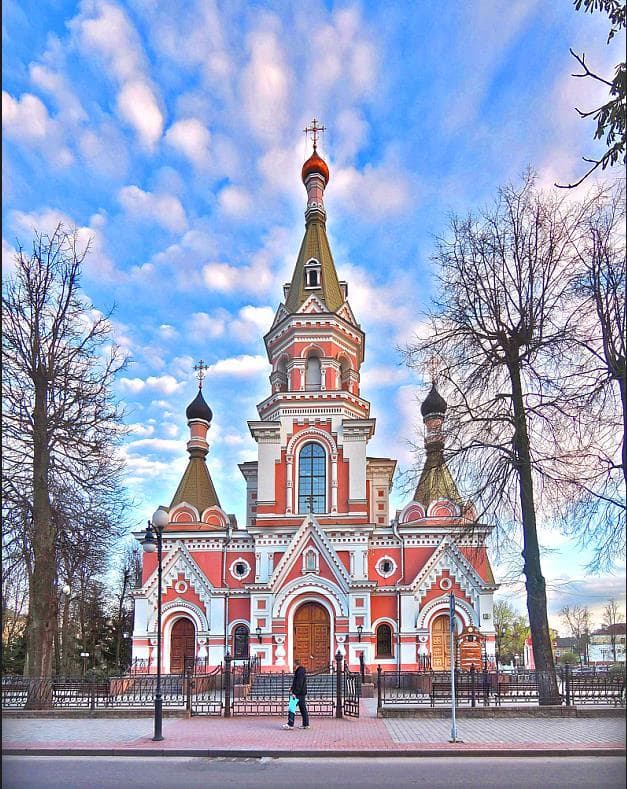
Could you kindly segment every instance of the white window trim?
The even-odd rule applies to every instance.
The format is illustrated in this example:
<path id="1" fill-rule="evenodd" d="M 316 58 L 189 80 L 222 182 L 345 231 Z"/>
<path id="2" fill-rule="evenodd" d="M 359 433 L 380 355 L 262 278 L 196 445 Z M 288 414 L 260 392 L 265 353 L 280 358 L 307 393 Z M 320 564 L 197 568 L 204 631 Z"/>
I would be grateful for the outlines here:
<path id="1" fill-rule="evenodd" d="M 392 557 L 388 555 L 384 555 L 379 558 L 375 566 L 375 569 L 379 576 L 383 578 L 388 578 L 392 576 L 396 571 L 397 565 L 395 561 Z M 391 568 L 388 572 L 384 572 L 381 568 L 382 563 L 387 560 L 391 563 Z"/>
<path id="2" fill-rule="evenodd" d="M 232 562 L 229 568 L 229 572 L 234 579 L 239 580 L 243 580 L 249 576 L 251 572 L 251 565 L 245 558 L 239 557 Z M 241 575 L 235 572 L 235 567 L 238 564 L 243 564 L 246 569 L 245 573 Z"/>

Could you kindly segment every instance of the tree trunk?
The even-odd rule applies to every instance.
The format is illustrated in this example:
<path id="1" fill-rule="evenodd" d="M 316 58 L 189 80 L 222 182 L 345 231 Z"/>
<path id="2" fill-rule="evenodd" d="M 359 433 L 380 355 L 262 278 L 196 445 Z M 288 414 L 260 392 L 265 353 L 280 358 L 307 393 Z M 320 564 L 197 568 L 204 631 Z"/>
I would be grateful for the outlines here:
<path id="1" fill-rule="evenodd" d="M 32 540 L 33 568 L 29 593 L 30 605 L 30 626 L 27 645 L 28 658 L 27 665 L 27 677 L 51 677 L 54 635 L 57 625 L 57 600 L 55 587 L 56 575 L 55 548 L 55 536 L 49 496 L 49 469 L 50 453 L 47 434 L 46 411 L 47 388 L 42 372 L 35 382 L 35 401 L 33 415 L 33 536 Z M 26 707 L 30 709 L 39 709 L 52 706 L 52 694 L 38 692 L 29 698 Z"/>
<path id="2" fill-rule="evenodd" d="M 522 554 L 524 561 L 523 571 L 526 579 L 527 605 L 532 641 L 533 651 L 538 680 L 539 705 L 561 704 L 561 698 L 558 690 L 548 622 L 545 578 L 542 574 L 536 522 L 531 461 L 526 417 L 520 372 L 520 362 L 517 360 L 508 366 L 512 385 L 512 400 L 515 422 L 514 447 L 519 483 L 524 548 Z"/>

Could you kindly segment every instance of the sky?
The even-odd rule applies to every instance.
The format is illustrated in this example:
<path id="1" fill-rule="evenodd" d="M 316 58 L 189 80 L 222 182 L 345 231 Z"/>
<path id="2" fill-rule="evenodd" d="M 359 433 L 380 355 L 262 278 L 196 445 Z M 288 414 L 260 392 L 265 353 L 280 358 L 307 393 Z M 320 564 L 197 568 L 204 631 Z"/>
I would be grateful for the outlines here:
<path id="1" fill-rule="evenodd" d="M 424 2 L 215 2 L 200 0 L 83 0 L 5 0 L 3 7 L 3 275 L 10 274 L 16 244 L 29 248 L 34 229 L 48 233 L 60 220 L 92 243 L 83 271 L 83 288 L 97 311 L 112 309 L 115 339 L 130 359 L 115 392 L 127 408 L 126 485 L 136 506 L 128 519 L 132 528 L 171 499 L 187 461 L 185 408 L 197 393 L 193 365 L 202 359 L 208 366 L 203 392 L 213 411 L 208 464 L 223 508 L 244 523 L 245 483 L 236 464 L 256 459 L 256 446 L 246 426 L 269 391 L 269 368 L 263 342 L 293 269 L 304 229 L 305 192 L 299 170 L 311 151 L 302 131 L 314 116 L 327 126 L 319 147 L 332 172 L 325 195 L 328 234 L 340 278 L 349 282 L 349 303 L 366 333 L 366 357 L 360 389 L 378 423 L 368 454 L 396 458 L 402 471 L 415 464 L 411 441 L 423 442 L 419 403 L 427 392 L 426 378 L 404 367 L 398 349 L 411 341 L 435 292 L 430 255 L 452 212 L 462 213 L 490 202 L 498 188 L 532 166 L 547 189 L 583 174 L 581 156 L 598 154 L 593 121 L 581 121 L 573 107 L 587 109 L 604 97 L 595 83 L 570 76 L 577 68 L 568 48 L 585 53 L 590 66 L 609 76 L 622 56 L 623 36 L 607 45 L 607 18 L 575 11 L 570 0 L 496 0 Z M 594 577 L 584 571 L 589 556 L 558 533 L 542 531 L 551 624 L 563 631 L 557 612 L 563 605 L 588 605 L 598 627 L 606 601 L 613 597 L 625 609 L 625 567 Z M 496 596 L 525 611 L 522 579 L 502 586 Z M 392 508 L 404 507 L 408 496 L 395 487 Z M 507 572 L 495 561 L 497 581 Z"/>

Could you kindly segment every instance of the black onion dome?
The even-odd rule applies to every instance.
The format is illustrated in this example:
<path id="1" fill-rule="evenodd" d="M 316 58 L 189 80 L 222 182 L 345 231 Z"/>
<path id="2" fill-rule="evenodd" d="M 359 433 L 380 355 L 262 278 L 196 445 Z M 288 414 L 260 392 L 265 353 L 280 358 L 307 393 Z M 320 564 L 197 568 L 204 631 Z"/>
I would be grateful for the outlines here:
<path id="1" fill-rule="evenodd" d="M 213 414 L 210 408 L 204 399 L 201 388 L 194 400 L 189 405 L 186 410 L 186 416 L 188 420 L 197 419 L 201 419 L 208 422 L 211 422 Z"/>
<path id="2" fill-rule="evenodd" d="M 431 390 L 421 405 L 421 413 L 423 417 L 433 414 L 445 414 L 447 409 L 447 403 L 437 390 L 435 384 L 432 384 Z"/>

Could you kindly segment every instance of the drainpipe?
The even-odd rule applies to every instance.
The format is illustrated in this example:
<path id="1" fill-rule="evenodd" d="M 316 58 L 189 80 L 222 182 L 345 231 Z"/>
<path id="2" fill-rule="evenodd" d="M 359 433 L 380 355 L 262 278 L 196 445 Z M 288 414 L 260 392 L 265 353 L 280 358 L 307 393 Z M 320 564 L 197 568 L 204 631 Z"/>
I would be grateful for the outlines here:
<path id="1" fill-rule="evenodd" d="M 228 649 L 228 607 L 229 591 L 226 584 L 226 563 L 227 547 L 231 540 L 231 525 L 229 521 L 226 528 L 226 537 L 223 546 L 222 569 L 222 585 L 225 589 L 224 606 L 224 652 L 226 656 Z"/>
<path id="2" fill-rule="evenodd" d="M 404 542 L 398 531 L 398 519 L 396 516 L 392 522 L 393 535 L 400 541 L 401 547 L 400 553 L 401 571 L 400 578 L 396 581 L 397 593 L 397 620 L 398 624 L 397 631 L 397 671 L 400 672 L 401 668 L 401 615 L 400 592 L 400 584 L 404 584 L 405 571 L 404 564 Z"/>

